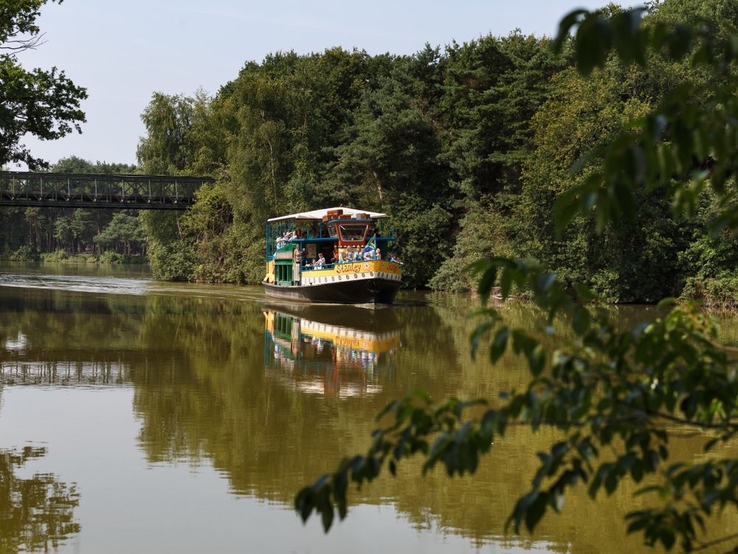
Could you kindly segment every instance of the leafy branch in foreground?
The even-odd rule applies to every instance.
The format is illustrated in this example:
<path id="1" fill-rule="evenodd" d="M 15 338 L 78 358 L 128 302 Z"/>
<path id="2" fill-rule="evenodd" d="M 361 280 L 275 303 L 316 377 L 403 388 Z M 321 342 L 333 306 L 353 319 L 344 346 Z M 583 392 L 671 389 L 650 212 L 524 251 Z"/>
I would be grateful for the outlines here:
<path id="1" fill-rule="evenodd" d="M 342 519 L 346 514 L 348 482 L 354 481 L 359 486 L 378 477 L 385 466 L 394 475 L 398 462 L 420 452 L 425 458 L 423 473 L 440 464 L 450 476 L 476 472 L 480 454 L 486 454 L 510 425 L 552 426 L 564 431 L 565 439 L 553 445 L 548 453 L 539 453 L 540 464 L 529 492 L 520 498 L 508 522 L 517 533 L 522 525 L 532 531 L 548 509 L 561 510 L 566 490 L 578 484 L 586 484 L 593 499 L 603 487 L 609 496 L 626 476 L 640 483 L 647 475 L 660 473 L 668 455 L 670 423 L 713 432 L 711 446 L 731 439 L 738 430 L 738 421 L 733 420 L 738 389 L 735 373 L 723 371 L 730 365 L 727 353 L 715 342 L 715 322 L 689 305 L 675 307 L 666 317 L 619 332 L 611 324 L 606 309 L 584 307 L 581 300 L 591 300 L 586 290 L 565 291 L 555 277 L 528 262 L 497 259 L 478 263 L 475 268 L 481 273 L 481 294 L 488 295 L 498 275 L 508 297 L 512 283 L 532 289 L 535 303 L 549 314 L 550 322 L 565 320 L 577 338 L 566 348 L 548 351 L 539 340 L 521 330 L 504 326 L 497 310 L 485 308 L 476 314 L 486 318 L 471 337 L 473 349 L 484 335 L 491 335 L 490 360 L 497 361 L 507 349 L 525 357 L 532 378 L 526 390 L 512 391 L 501 407 L 485 410 L 480 417 L 466 419 L 469 407 L 488 404 L 484 399 L 464 402 L 453 398 L 437 406 L 420 391 L 388 405 L 379 419 L 391 414 L 393 422 L 375 431 L 368 453 L 343 460 L 334 474 L 325 475 L 297 495 L 296 507 L 305 521 L 314 510 L 321 514 L 325 530 L 331 527 L 336 510 Z M 643 530 L 647 542 L 673 546 L 677 534 L 684 549 L 694 548 L 698 530 L 714 509 L 736 502 L 734 480 L 738 478 L 738 464 L 716 463 L 691 466 L 677 465 L 663 472 L 659 487 L 645 489 L 669 498 L 663 509 L 630 513 L 630 531 Z"/>
<path id="2" fill-rule="evenodd" d="M 733 440 L 738 432 L 738 363 L 734 349 L 719 344 L 717 322 L 691 304 L 662 301 L 662 307 L 672 306 L 664 316 L 623 330 L 617 328 L 585 287 L 565 288 L 560 281 L 533 261 L 497 258 L 476 263 L 470 269 L 478 278 L 482 307 L 474 315 L 482 319 L 470 337 L 472 353 L 488 340 L 490 361 L 496 363 L 508 350 L 526 359 L 531 378 L 525 390 L 513 390 L 492 408 L 484 400 L 464 401 L 452 398 L 436 406 L 424 392 L 391 403 L 378 418 L 393 417 L 392 422 L 376 430 L 367 454 L 344 459 L 334 473 L 325 475 L 297 495 L 295 505 L 304 521 L 318 511 L 327 531 L 337 516 L 346 517 L 348 484 L 371 482 L 386 468 L 394 475 L 399 462 L 420 452 L 425 458 L 423 473 L 441 464 L 450 476 L 475 472 L 481 455 L 489 452 L 511 425 L 559 428 L 563 439 L 537 455 L 540 462 L 529 489 L 517 502 L 507 523 L 518 533 L 522 525 L 532 532 L 548 510 L 561 511 L 567 490 L 581 484 L 594 499 L 602 489 L 610 496 L 624 479 L 646 484 L 637 493 L 653 495 L 654 507 L 628 513 L 628 533 L 641 532 L 646 544 L 695 551 L 737 539 L 735 534 L 704 542 L 708 518 L 728 508 L 738 508 L 738 459 L 719 458 L 714 449 Z M 712 231 L 738 227 L 738 207 L 733 180 L 738 169 L 738 106 L 735 61 L 738 56 L 738 35 L 719 39 L 706 31 L 659 23 L 641 25 L 642 10 L 627 10 L 608 18 L 579 9 L 563 19 L 555 46 L 560 47 L 575 27 L 575 55 L 580 72 L 588 74 L 615 54 L 625 63 L 648 64 L 649 55 L 657 54 L 679 59 L 691 56 L 691 63 L 713 73 L 707 84 L 686 83 L 664 99 L 652 114 L 624 130 L 600 155 L 602 163 L 583 185 L 564 194 L 557 203 L 556 224 L 561 231 L 577 213 L 595 214 L 599 229 L 622 223 L 632 211 L 637 189 L 660 189 L 674 200 L 675 212 L 689 216 L 707 185 L 720 200 L 721 209 L 712 225 Z M 569 327 L 574 338 L 555 349 L 547 348 L 537 337 L 504 324 L 501 312 L 486 306 L 495 285 L 506 300 L 514 288 L 528 292 L 554 328 Z M 704 455 L 698 463 L 682 460 L 670 461 L 670 438 L 688 428 L 704 438 Z M 470 414 L 470 406 L 486 406 L 480 415 Z"/>
<path id="3" fill-rule="evenodd" d="M 674 213 L 692 216 L 707 185 L 719 197 L 721 210 L 710 224 L 714 235 L 725 229 L 738 227 L 738 193 L 732 181 L 738 169 L 738 158 L 734 155 L 738 149 L 738 100 L 734 94 L 737 87 L 738 35 L 736 30 L 724 35 L 714 35 L 705 27 L 696 28 L 659 22 L 640 24 L 644 9 L 632 9 L 604 19 L 596 12 L 573 11 L 561 21 L 554 47 L 560 51 L 570 30 L 576 26 L 575 46 L 577 66 L 584 75 L 604 66 L 609 56 L 616 54 L 623 63 L 635 63 L 646 68 L 650 56 L 663 56 L 676 61 L 683 60 L 710 77 L 704 80 L 683 82 L 663 98 L 649 115 L 633 122 L 597 155 L 603 159 L 599 171 L 592 172 L 583 184 L 567 191 L 559 200 L 556 207 L 556 225 L 559 233 L 571 222 L 577 212 L 588 215 L 594 211 L 599 231 L 610 223 L 619 223 L 634 213 L 637 189 L 660 190 L 673 200 Z"/>

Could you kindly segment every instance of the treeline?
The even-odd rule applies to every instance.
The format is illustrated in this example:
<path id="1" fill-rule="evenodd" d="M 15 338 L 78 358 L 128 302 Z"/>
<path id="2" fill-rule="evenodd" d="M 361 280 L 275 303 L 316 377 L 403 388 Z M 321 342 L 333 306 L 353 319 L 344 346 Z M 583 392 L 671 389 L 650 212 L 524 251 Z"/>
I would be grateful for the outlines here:
<path id="1" fill-rule="evenodd" d="M 17 208 L 5 207 L 0 210 L 0 260 L 31 261 L 39 260 L 60 261 L 73 258 L 83 261 L 102 261 L 113 262 L 143 260 L 146 250 L 146 240 L 136 210 L 95 210 L 64 208 L 41 208 L 33 207 Z M 77 157 L 73 156 L 61 160 L 50 169 L 54 172 L 67 173 L 103 173 L 108 174 L 133 173 L 137 171 L 135 165 L 98 162 L 94 164 Z"/>
<path id="2" fill-rule="evenodd" d="M 155 95 L 142 116 L 148 132 L 137 153 L 144 172 L 214 174 L 218 182 L 202 190 L 196 207 L 178 219 L 172 215 L 143 217 L 154 271 L 167 278 L 258 283 L 263 276 L 264 222 L 270 216 L 340 204 L 390 213 L 409 286 L 455 291 L 469 287 L 467 264 L 480 256 L 507 255 L 537 258 L 566 279 L 587 284 L 613 301 L 653 301 L 685 291 L 732 297 L 738 251 L 733 236 L 707 237 L 699 223 L 684 223 L 672 215 L 670 205 L 654 193 L 645 192 L 631 209 L 632 223 L 626 231 L 609 229 L 598 235 L 594 220 L 582 218 L 557 239 L 552 216 L 555 199 L 586 177 L 600 162 L 599 152 L 615 132 L 647 113 L 658 99 L 671 92 L 686 78 L 701 79 L 689 65 L 665 58 L 653 61 L 657 71 L 624 66 L 614 59 L 590 79 L 581 78 L 568 55 L 554 57 L 548 39 L 514 33 L 506 37 L 484 36 L 464 44 L 453 43 L 442 50 L 427 46 L 413 56 L 377 55 L 334 48 L 318 54 L 275 53 L 259 64 L 248 62 L 235 80 L 223 86 L 212 99 L 200 92 L 195 97 Z M 738 1 L 666 0 L 651 4 L 646 19 L 694 20 L 697 16 L 718 26 L 738 23 Z M 706 215 L 712 207 L 708 197 L 699 208 Z"/>
<path id="3" fill-rule="evenodd" d="M 333 49 L 317 54 L 277 53 L 258 63 L 247 63 L 236 80 L 225 85 L 214 98 L 155 95 L 142 117 L 148 132 L 137 151 L 144 173 L 214 173 L 219 180 L 201 191 L 196 207 L 179 219 L 144 216 L 154 271 L 169 278 L 256 282 L 263 278 L 264 222 L 269 216 L 341 204 L 389 213 L 398 238 L 397 248 L 405 264 L 405 279 L 409 286 L 446 288 L 452 283 L 457 284 L 468 248 L 458 253 L 459 245 L 471 242 L 476 253 L 487 253 L 510 248 L 509 240 L 493 217 L 510 212 L 523 187 L 523 164 L 532 155 L 532 117 L 551 94 L 552 78 L 570 65 L 567 59 L 557 59 L 550 53 L 549 40 L 515 34 L 502 38 L 487 36 L 465 44 L 453 44 L 442 50 L 428 46 L 413 56 L 369 55 L 364 52 Z"/>

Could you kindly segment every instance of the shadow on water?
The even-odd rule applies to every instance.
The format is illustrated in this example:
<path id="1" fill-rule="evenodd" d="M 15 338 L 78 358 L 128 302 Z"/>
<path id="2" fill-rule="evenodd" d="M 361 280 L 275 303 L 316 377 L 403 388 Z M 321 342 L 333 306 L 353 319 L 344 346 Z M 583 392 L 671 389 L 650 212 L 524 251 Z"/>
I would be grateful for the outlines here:
<path id="1" fill-rule="evenodd" d="M 430 302 L 414 299 L 405 299 L 401 297 L 400 299 L 395 302 L 392 306 L 393 308 L 398 309 L 416 307 L 426 307 L 430 305 Z"/>

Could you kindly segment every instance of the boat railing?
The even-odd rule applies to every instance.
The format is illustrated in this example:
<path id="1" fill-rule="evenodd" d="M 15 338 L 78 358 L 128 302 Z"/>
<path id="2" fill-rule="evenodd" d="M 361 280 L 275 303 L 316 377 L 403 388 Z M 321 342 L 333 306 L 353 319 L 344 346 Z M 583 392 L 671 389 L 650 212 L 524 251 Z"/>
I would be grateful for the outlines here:
<path id="1" fill-rule="evenodd" d="M 337 266 L 360 263 L 371 261 L 383 261 L 397 265 L 400 267 L 404 267 L 403 263 L 396 260 L 383 260 L 379 258 L 362 259 L 356 260 L 350 260 L 333 263 L 327 263 L 317 266 L 315 264 L 303 261 L 302 265 L 302 269 L 307 271 L 314 270 L 328 270 L 333 269 Z"/>

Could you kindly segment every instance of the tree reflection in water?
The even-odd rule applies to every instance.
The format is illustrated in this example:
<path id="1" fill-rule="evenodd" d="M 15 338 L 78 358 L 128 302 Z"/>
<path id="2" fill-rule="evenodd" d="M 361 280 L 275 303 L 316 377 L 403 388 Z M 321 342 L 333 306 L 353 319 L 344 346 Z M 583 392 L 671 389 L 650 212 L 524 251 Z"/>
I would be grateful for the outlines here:
<path id="1" fill-rule="evenodd" d="M 53 473 L 37 473 L 29 478 L 19 478 L 16 474 L 29 460 L 41 458 L 46 455 L 47 449 L 43 447 L 27 446 L 20 450 L 14 449 L 0 449 L 0 551 L 4 553 L 27 552 L 47 552 L 51 549 L 55 549 L 69 537 L 80 531 L 81 526 L 74 518 L 74 509 L 79 503 L 79 495 L 74 484 L 68 484 L 58 481 Z"/>
<path id="2" fill-rule="evenodd" d="M 190 286 L 187 294 L 137 296 L 71 293 L 62 291 L 0 288 L 0 379 L 32 386 L 59 387 L 132 387 L 138 446 L 149 465 L 211 464 L 228 481 L 230 492 L 291 508 L 295 492 L 312 478 L 335 467 L 343 453 L 362 451 L 376 422 L 374 417 L 389 401 L 421 386 L 437 399 L 448 396 L 496 398 L 499 392 L 526 386 L 526 360 L 510 356 L 492 372 L 483 355 L 472 361 L 468 354 L 470 298 L 444 295 L 403 295 L 407 304 L 380 311 L 315 306 L 270 308 L 259 302 L 207 297 L 209 289 Z M 439 471 L 418 480 L 418 471 L 402 470 L 397 479 L 381 479 L 371 488 L 352 492 L 352 503 L 390 507 L 413 528 L 433 531 L 436 545 L 453 535 L 464 537 L 472 547 L 503 551 L 529 548 L 577 554 L 610 554 L 641 551 L 638 537 L 624 537 L 623 517 L 627 511 L 647 507 L 644 497 L 632 497 L 636 487 L 623 487 L 606 501 L 592 503 L 585 493 L 572 495 L 561 515 L 543 523 L 534 540 L 505 537 L 504 522 L 536 470 L 536 452 L 548 450 L 560 437 L 553 429 L 533 434 L 523 428 L 511 431 L 479 469 L 474 479 L 448 479 Z M 506 318 L 516 326 L 538 332 L 551 348 L 559 337 L 547 334 L 545 318 L 537 318 L 529 304 L 506 305 Z M 31 547 L 32 526 L 11 528 L 9 514 L 1 530 L 0 553 L 45 548 L 43 538 Z M 655 307 L 618 307 L 613 316 L 623 328 L 648 317 Z M 684 438 L 672 444 L 675 461 L 698 460 L 699 440 Z M 5 471 L 0 472 L 5 492 L 0 518 L 10 513 Z M 738 528 L 738 518 L 731 514 L 723 520 L 726 529 Z M 218 510 L 221 502 L 214 496 L 203 508 Z M 40 529 L 35 534 L 65 537 L 57 530 Z M 732 320 L 725 332 L 738 335 L 738 321 Z M 142 489 L 142 502 L 161 492 Z M 161 517 L 178 518 L 174 509 Z M 54 496 L 53 488 L 46 484 L 46 496 Z M 14 470 L 24 464 L 2 463 Z M 432 300 L 423 304 L 407 299 Z"/>

